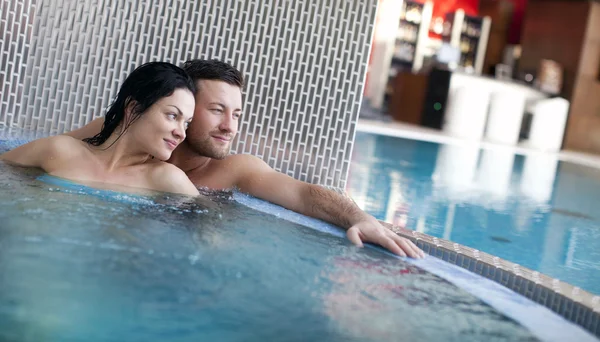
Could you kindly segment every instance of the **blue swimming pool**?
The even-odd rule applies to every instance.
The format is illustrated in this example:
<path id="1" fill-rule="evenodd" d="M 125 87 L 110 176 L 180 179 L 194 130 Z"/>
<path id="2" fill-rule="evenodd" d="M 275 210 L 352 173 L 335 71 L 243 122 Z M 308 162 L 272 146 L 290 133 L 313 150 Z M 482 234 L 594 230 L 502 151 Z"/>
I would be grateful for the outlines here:
<path id="1" fill-rule="evenodd" d="M 575 285 L 593 293 L 600 294 L 600 217 L 596 206 L 600 203 L 600 170 L 561 161 L 548 154 L 516 155 L 508 149 L 481 149 L 477 147 L 439 144 L 360 132 L 357 135 L 347 189 L 350 194 L 363 209 L 382 220 L 398 224 L 406 222 L 408 228 L 453 241 L 500 257 Z"/>
<path id="2" fill-rule="evenodd" d="M 129 194 L 85 187 L 32 170 L 0 163 L 0 341 L 196 341 L 200 340 L 231 341 L 395 341 L 399 340 L 416 341 L 561 341 L 568 337 L 577 337 L 579 341 L 596 341 L 593 337 L 544 308 L 490 281 L 431 257 L 417 261 L 394 257 L 376 248 L 357 249 L 349 244 L 340 229 L 241 194 L 225 192 L 211 193 L 204 199 L 193 199 L 161 193 Z M 25 140 L 5 139 L 0 133 L 0 152 Z"/>

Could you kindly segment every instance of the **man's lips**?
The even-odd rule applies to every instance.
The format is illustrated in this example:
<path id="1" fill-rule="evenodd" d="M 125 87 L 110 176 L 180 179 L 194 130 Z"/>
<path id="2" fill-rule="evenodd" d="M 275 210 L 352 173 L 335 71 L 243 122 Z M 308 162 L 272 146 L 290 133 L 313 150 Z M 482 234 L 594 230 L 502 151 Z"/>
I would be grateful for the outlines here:
<path id="1" fill-rule="evenodd" d="M 232 139 L 230 137 L 226 136 L 221 136 L 213 135 L 212 137 L 220 141 L 224 142 L 228 142 Z"/>
<path id="2" fill-rule="evenodd" d="M 174 150 L 178 145 L 178 143 L 176 141 L 168 139 L 164 139 L 164 140 L 169 148 L 172 150 Z"/>

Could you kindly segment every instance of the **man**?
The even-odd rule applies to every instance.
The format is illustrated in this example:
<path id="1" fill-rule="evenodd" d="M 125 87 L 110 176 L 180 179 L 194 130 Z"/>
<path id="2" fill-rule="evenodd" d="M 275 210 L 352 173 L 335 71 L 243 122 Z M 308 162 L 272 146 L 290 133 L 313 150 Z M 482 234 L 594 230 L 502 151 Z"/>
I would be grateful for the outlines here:
<path id="1" fill-rule="evenodd" d="M 187 137 L 173 153 L 169 161 L 183 170 L 196 186 L 214 189 L 225 189 L 238 188 L 240 191 L 284 207 L 299 213 L 321 219 L 347 229 L 347 236 L 350 241 L 359 246 L 366 242 L 378 244 L 396 254 L 416 258 L 423 257 L 424 253 L 409 240 L 399 236 L 383 226 L 372 216 L 364 212 L 350 199 L 331 190 L 315 185 L 299 181 L 274 170 L 259 158 L 249 155 L 229 155 L 231 144 L 238 130 L 238 126 L 242 113 L 242 91 L 244 83 L 242 73 L 229 64 L 216 60 L 192 60 L 185 63 L 183 69 L 196 81 L 197 89 L 194 117 L 186 133 Z M 81 139 L 98 134 L 104 119 L 97 119 L 84 127 L 67 134 Z"/>

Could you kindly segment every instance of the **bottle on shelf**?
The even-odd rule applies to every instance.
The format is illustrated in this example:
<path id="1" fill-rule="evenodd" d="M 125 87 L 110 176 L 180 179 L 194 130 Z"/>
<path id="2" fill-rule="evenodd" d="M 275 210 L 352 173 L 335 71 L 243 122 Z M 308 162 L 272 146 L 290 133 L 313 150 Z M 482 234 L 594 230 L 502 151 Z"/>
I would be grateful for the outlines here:
<path id="1" fill-rule="evenodd" d="M 488 17 L 479 17 L 469 16 L 464 13 L 464 10 L 460 9 L 453 13 L 448 14 L 446 18 L 447 24 L 444 29 L 443 40 L 461 51 L 461 56 L 459 65 L 463 70 L 480 74 L 483 67 L 483 63 L 487 47 L 487 42 L 491 24 L 491 19 Z"/>
<path id="2" fill-rule="evenodd" d="M 394 3 L 392 0 L 385 7 L 389 9 L 383 16 L 387 18 L 385 22 L 385 28 L 380 32 L 390 32 L 387 30 L 396 30 L 396 34 L 384 38 L 377 49 L 373 59 L 381 63 L 378 67 L 373 67 L 373 72 L 368 75 L 371 82 L 369 98 L 373 107 L 378 108 L 385 108 L 393 90 L 393 85 L 396 73 L 417 72 L 423 64 L 432 12 L 433 4 L 431 0 L 420 2 L 409 0 Z"/>

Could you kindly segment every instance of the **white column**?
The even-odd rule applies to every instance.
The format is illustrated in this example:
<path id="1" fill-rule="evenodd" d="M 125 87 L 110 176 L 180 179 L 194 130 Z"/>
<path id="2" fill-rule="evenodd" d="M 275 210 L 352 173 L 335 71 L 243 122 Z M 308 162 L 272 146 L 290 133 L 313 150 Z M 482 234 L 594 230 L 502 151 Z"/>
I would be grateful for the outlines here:
<path id="1" fill-rule="evenodd" d="M 388 80 L 395 41 L 397 35 L 400 16 L 403 1 L 395 0 L 380 0 L 377 11 L 377 24 L 373 38 L 371 47 L 372 51 L 367 82 L 366 97 L 370 100 L 370 104 L 376 108 L 381 108 L 383 101 Z"/>
<path id="2" fill-rule="evenodd" d="M 449 93 L 447 109 L 446 108 L 443 130 L 453 136 L 470 140 L 481 140 L 483 135 L 487 116 L 489 101 L 489 91 L 478 87 L 466 86 L 459 86 L 461 87 L 451 88 Z"/>
<path id="3" fill-rule="evenodd" d="M 523 93 L 514 91 L 514 92 L 505 91 L 501 92 L 492 93 L 490 99 L 490 108 L 487 123 L 487 127 L 485 135 L 486 140 L 497 143 L 515 145 L 518 141 L 523 115 L 525 108 L 525 97 Z"/>
<path id="4" fill-rule="evenodd" d="M 535 106 L 531 128 L 527 145 L 540 150 L 551 151 L 556 151 L 560 150 L 562 144 L 569 108 L 569 101 L 562 98 L 553 98 L 538 101 Z"/>

